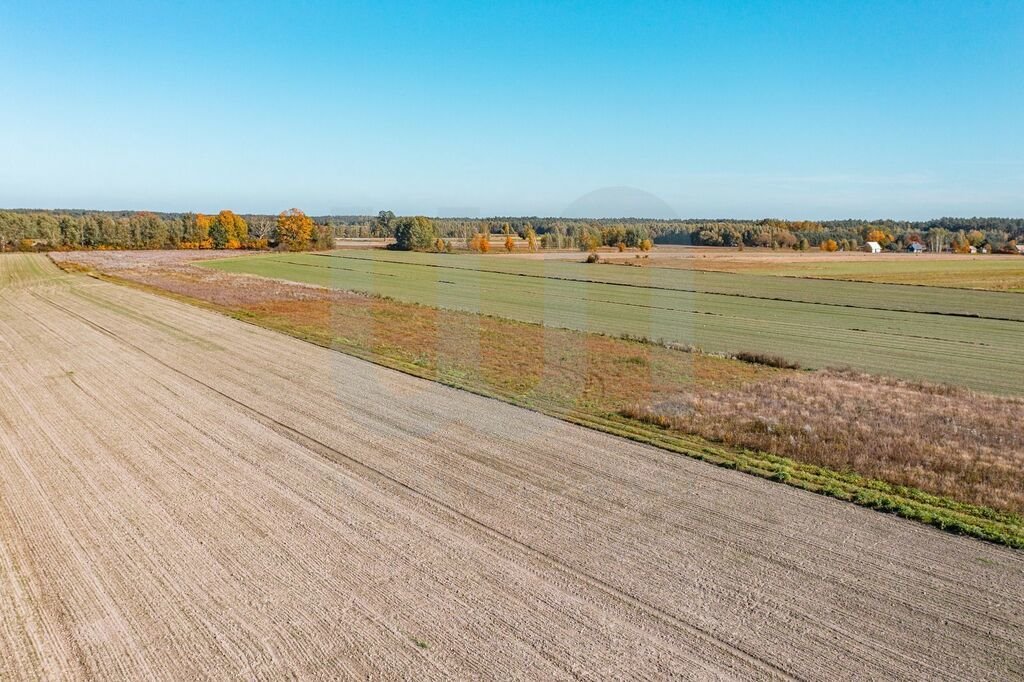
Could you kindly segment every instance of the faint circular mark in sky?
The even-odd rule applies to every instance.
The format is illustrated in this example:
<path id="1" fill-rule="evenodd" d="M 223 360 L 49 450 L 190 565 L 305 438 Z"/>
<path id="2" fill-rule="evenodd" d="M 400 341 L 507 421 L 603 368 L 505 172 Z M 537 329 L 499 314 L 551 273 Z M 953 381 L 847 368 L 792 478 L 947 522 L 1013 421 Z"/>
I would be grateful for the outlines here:
<path id="1" fill-rule="evenodd" d="M 583 195 L 571 203 L 562 213 L 562 218 L 628 218 L 673 219 L 678 217 L 676 211 L 666 202 L 652 193 L 637 188 L 625 186 L 615 186 L 598 189 Z"/>

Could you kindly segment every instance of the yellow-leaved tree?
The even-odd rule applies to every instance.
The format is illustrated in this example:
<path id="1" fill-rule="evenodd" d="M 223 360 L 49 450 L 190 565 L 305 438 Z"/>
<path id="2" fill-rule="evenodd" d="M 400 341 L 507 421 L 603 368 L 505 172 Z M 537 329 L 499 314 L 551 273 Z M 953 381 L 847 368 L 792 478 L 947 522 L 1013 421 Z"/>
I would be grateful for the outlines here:
<path id="1" fill-rule="evenodd" d="M 245 220 L 241 217 L 229 210 L 221 210 L 214 221 L 215 223 L 214 230 L 223 235 L 224 243 L 224 248 L 233 249 L 238 249 L 244 247 L 249 240 L 248 226 Z"/>
<path id="2" fill-rule="evenodd" d="M 294 251 L 308 249 L 313 229 L 313 221 L 300 210 L 295 207 L 281 213 L 277 218 L 279 242 L 287 248 Z"/>
<path id="3" fill-rule="evenodd" d="M 538 241 L 536 233 L 533 227 L 528 224 L 528 225 L 525 231 L 525 236 L 528 249 L 532 252 L 537 250 L 538 246 Z"/>

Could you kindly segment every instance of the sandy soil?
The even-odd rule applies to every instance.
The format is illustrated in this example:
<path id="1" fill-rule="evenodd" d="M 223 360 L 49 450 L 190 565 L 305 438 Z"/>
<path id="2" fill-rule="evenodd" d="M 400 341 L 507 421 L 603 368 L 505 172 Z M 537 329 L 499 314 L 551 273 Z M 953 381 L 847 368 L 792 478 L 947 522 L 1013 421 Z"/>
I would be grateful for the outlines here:
<path id="1" fill-rule="evenodd" d="M 62 274 L 38 256 L 0 256 L 0 679 L 240 678 L 763 678 L 1010 679 L 1024 671 L 1024 555 L 590 431 L 507 405 L 439 386 L 176 302 L 81 276 Z"/>

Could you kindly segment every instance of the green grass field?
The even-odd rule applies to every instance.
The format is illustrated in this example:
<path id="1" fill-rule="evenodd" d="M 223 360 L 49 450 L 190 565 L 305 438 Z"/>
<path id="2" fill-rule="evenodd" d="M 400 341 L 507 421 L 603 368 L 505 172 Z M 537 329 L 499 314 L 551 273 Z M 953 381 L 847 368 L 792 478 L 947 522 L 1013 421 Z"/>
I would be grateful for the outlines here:
<path id="1" fill-rule="evenodd" d="M 473 256 L 367 251 L 351 251 L 326 254 L 283 254 L 251 256 L 206 262 L 202 265 L 230 272 L 254 274 L 388 296 L 405 301 L 611 335 L 630 335 L 696 346 L 706 351 L 729 353 L 751 351 L 777 354 L 810 367 L 850 367 L 870 372 L 967 386 L 996 393 L 1024 395 L 1024 374 L 1019 355 L 1024 343 L 1024 299 L 1015 294 L 664 269 Z"/>

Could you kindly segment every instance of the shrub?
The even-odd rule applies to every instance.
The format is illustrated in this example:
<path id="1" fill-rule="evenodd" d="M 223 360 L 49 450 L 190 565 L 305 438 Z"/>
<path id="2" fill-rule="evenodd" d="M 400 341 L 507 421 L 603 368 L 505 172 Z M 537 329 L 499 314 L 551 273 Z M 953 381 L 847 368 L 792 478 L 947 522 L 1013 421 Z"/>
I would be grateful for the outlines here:
<path id="1" fill-rule="evenodd" d="M 590 253 L 584 262 L 589 263 L 597 263 L 601 260 L 597 253 Z"/>
<path id="2" fill-rule="evenodd" d="M 771 354 L 744 351 L 737 353 L 734 357 L 738 360 L 752 364 L 756 364 L 785 369 L 800 369 L 801 365 L 797 362 L 788 360 L 780 356 Z"/>

